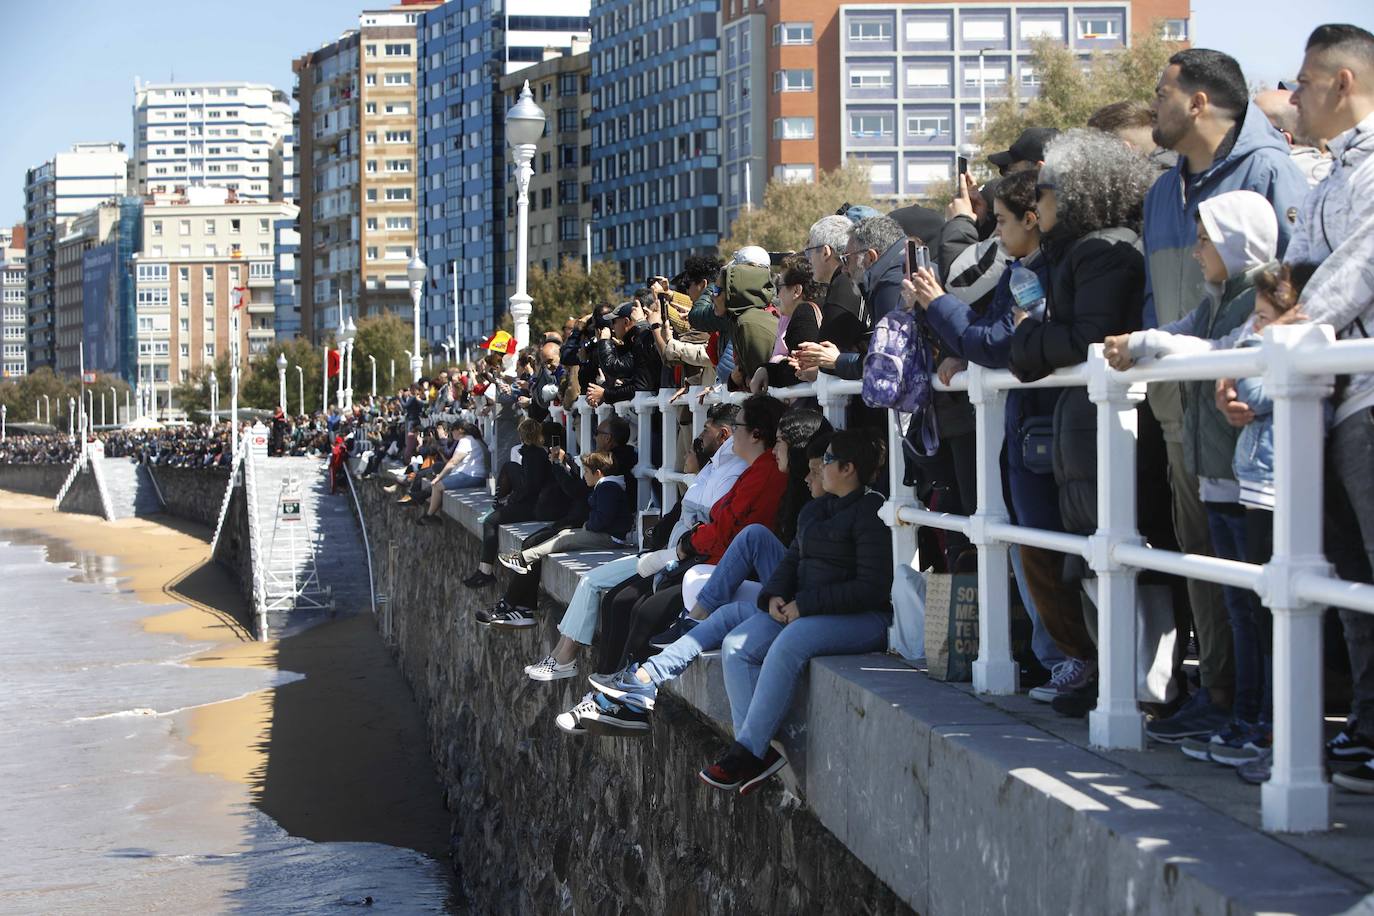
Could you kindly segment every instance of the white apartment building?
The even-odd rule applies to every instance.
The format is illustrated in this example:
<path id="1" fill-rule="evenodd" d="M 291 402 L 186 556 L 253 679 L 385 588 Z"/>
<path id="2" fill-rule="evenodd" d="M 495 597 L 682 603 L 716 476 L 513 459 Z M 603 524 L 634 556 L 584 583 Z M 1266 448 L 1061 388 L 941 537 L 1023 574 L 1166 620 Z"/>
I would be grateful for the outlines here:
<path id="1" fill-rule="evenodd" d="M 216 185 L 236 190 L 241 200 L 287 200 L 286 185 L 293 184 L 287 144 L 292 132 L 291 106 L 285 93 L 269 85 L 243 82 L 175 83 L 136 83 L 133 111 L 133 192 L 144 196 L 160 188 L 171 192 L 175 187 Z"/>
<path id="2" fill-rule="evenodd" d="M 143 212 L 143 251 L 134 255 L 137 343 L 137 374 L 141 387 L 155 381 L 160 392 L 170 379 L 173 384 L 186 381 L 192 371 L 229 353 L 231 303 L 237 289 L 245 301 L 240 317 L 240 356 L 244 367 L 253 355 L 263 352 L 274 341 L 278 222 L 295 220 L 298 208 L 289 203 L 246 200 L 223 188 L 192 187 L 177 195 L 154 195 L 145 202 Z"/>
<path id="3" fill-rule="evenodd" d="M 22 227 L 19 227 L 18 240 L 14 230 L 0 227 L 0 346 L 3 359 L 0 363 L 0 378 L 15 378 L 26 374 L 27 270 Z"/>

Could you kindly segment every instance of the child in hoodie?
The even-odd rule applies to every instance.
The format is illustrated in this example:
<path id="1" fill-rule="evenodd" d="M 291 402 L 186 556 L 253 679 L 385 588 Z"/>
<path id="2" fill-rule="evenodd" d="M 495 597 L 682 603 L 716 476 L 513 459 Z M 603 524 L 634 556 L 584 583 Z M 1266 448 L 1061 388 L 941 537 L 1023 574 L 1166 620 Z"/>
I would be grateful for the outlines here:
<path id="1" fill-rule="evenodd" d="M 1279 224 L 1271 203 L 1256 191 L 1240 190 L 1218 195 L 1199 204 L 1194 257 L 1199 261 L 1206 283 L 1204 301 L 1182 319 L 1162 328 L 1109 337 L 1105 342 L 1106 357 L 1114 369 L 1127 369 L 1138 359 L 1232 347 L 1244 332 L 1255 308 L 1255 279 L 1275 266 Z M 1212 381 L 1184 382 L 1184 449 L 1188 472 L 1197 476 L 1215 555 L 1227 559 L 1247 559 L 1246 516 L 1233 466 L 1239 431 L 1230 426 L 1214 401 Z M 1231 721 L 1209 736 L 1184 738 L 1181 747 L 1187 756 L 1238 767 L 1262 756 L 1270 742 L 1270 724 L 1261 721 L 1263 662 L 1256 622 L 1260 611 L 1256 597 L 1248 588 L 1222 587 L 1234 641 L 1235 691 Z"/>
<path id="2" fill-rule="evenodd" d="M 615 461 L 607 452 L 592 452 L 581 459 L 584 480 L 590 489 L 588 499 L 590 510 L 589 518 L 582 528 L 562 532 L 549 540 L 523 550 L 501 555 L 498 559 L 504 566 L 521 575 L 528 575 L 534 562 L 551 554 L 595 550 L 622 550 L 628 543 L 626 539 L 635 521 L 627 495 L 625 477 L 609 473 L 614 469 Z"/>

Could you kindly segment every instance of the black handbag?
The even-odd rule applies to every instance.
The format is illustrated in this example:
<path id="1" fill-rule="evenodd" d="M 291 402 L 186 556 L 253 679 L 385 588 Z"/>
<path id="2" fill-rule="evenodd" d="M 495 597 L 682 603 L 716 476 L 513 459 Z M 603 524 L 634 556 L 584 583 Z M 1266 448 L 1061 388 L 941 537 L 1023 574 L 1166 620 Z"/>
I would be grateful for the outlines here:
<path id="1" fill-rule="evenodd" d="M 1047 415 L 1027 418 L 1022 421 L 1017 435 L 1023 467 L 1032 473 L 1039 474 L 1052 474 L 1054 470 L 1053 460 L 1054 450 L 1053 416 Z"/>

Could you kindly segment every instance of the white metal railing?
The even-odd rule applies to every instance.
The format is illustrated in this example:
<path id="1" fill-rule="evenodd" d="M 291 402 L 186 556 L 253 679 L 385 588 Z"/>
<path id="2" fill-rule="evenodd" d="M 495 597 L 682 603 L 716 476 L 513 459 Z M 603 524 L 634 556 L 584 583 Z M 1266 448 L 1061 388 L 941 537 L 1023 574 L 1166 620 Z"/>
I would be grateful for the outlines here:
<path id="1" fill-rule="evenodd" d="M 167 507 L 166 499 L 160 485 L 152 471 L 153 465 L 145 460 L 141 460 L 138 465 L 147 476 L 152 485 L 155 494 L 161 507 L 165 510 Z"/>
<path id="2" fill-rule="evenodd" d="M 60 511 L 61 505 L 80 472 L 85 465 L 87 458 L 86 452 L 82 451 L 76 457 L 54 500 L 54 511 Z"/>
<path id="3" fill-rule="evenodd" d="M 116 520 L 105 481 L 102 462 L 104 456 L 94 456 L 89 452 L 85 452 L 83 460 L 89 465 L 97 491 L 104 517 L 108 521 Z"/>
<path id="4" fill-rule="evenodd" d="M 972 672 L 977 693 L 1010 694 L 1018 689 L 1018 669 L 1010 652 L 1009 549 L 1013 545 L 1035 546 L 1084 557 L 1097 577 L 1099 697 L 1088 721 L 1092 745 L 1112 749 L 1144 749 L 1143 717 L 1136 700 L 1136 576 L 1148 570 L 1251 589 L 1273 613 L 1274 752 L 1271 778 L 1262 789 L 1262 823 L 1266 830 L 1296 832 L 1327 830 L 1330 825 L 1330 788 L 1324 778 L 1321 691 L 1321 618 L 1326 605 L 1374 613 L 1374 587 L 1336 579 L 1322 552 L 1322 450 L 1326 434 L 1323 401 L 1332 391 L 1332 374 L 1374 371 L 1374 341 L 1336 341 L 1328 325 L 1267 328 L 1262 347 L 1165 357 L 1118 373 L 1106 364 L 1100 343 L 1091 347 L 1087 362 L 1031 383 L 1019 382 L 1011 373 L 973 366 L 939 389 L 967 391 L 976 414 L 977 512 L 968 517 L 928 511 L 902 483 L 901 427 L 890 411 L 888 425 L 890 496 L 880 513 L 893 531 L 894 555 L 900 562 L 916 562 L 916 525 L 963 532 L 976 547 L 980 590 L 979 655 Z M 1262 566 L 1147 547 L 1136 527 L 1136 405 L 1145 398 L 1145 383 L 1259 376 L 1274 401 L 1275 479 L 1273 558 Z M 1097 530 L 1088 537 L 1011 525 L 1003 498 L 1000 463 L 1006 394 L 1011 389 L 1085 387 L 1097 411 Z M 634 474 L 642 481 L 687 484 L 693 478 L 677 468 L 677 409 L 690 408 L 694 436 L 702 430 L 707 403 L 742 400 L 748 395 L 693 388 L 679 404 L 669 404 L 673 391 L 640 392 L 614 409 L 634 416 L 640 458 Z M 783 399 L 815 398 L 834 427 L 843 428 L 845 402 L 862 384 L 822 375 L 815 383 L 768 391 Z M 613 411 L 604 405 L 594 409 L 582 399 L 554 414 L 564 425 L 569 451 L 591 451 L 593 424 Z M 663 414 L 661 467 L 651 467 L 648 444 L 655 413 Z M 663 487 L 664 510 L 677 499 L 673 487 Z M 641 508 L 651 488 L 641 486 Z"/>
<path id="5" fill-rule="evenodd" d="M 351 466 L 346 462 L 341 470 L 346 479 L 355 510 L 359 527 L 361 532 L 366 560 L 369 583 L 369 596 L 371 608 L 375 618 L 377 614 L 377 607 L 375 581 L 373 567 L 372 553 L 362 509 L 354 484 Z"/>
<path id="6" fill-rule="evenodd" d="M 246 508 L 248 521 L 253 613 L 257 617 L 260 641 L 267 641 L 269 637 L 268 628 L 266 588 L 263 566 L 262 536 L 258 517 L 257 486 L 254 460 L 248 451 L 251 447 L 252 429 L 245 431 L 241 439 L 238 457 L 243 460 Z"/>
<path id="7" fill-rule="evenodd" d="M 234 454 L 227 483 L 218 514 L 211 545 L 210 555 L 214 556 L 224 525 L 232 498 L 233 493 L 237 485 L 240 470 L 245 450 L 239 449 Z"/>

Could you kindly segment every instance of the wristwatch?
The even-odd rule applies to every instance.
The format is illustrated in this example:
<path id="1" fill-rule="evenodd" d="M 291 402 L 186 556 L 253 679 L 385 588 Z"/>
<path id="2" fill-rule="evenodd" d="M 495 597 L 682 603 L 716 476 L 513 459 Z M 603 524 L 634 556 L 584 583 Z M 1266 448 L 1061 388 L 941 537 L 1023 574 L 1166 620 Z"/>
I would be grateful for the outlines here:
<path id="1" fill-rule="evenodd" d="M 662 323 L 654 323 L 650 325 L 650 330 L 658 330 L 663 327 Z"/>

